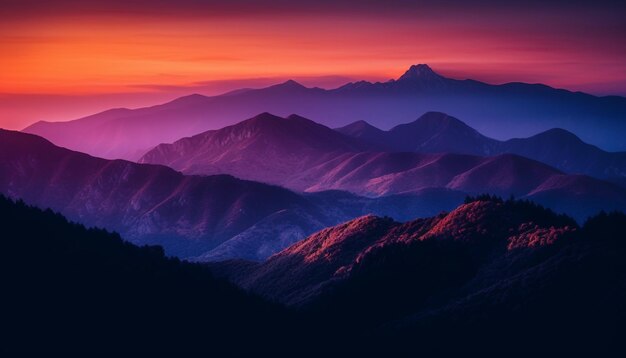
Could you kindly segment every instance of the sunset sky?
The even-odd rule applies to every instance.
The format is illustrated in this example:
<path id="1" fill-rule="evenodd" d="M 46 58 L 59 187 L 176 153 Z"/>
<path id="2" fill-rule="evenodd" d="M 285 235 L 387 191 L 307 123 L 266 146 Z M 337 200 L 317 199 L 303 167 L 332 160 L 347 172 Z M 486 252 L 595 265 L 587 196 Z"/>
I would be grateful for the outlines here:
<path id="1" fill-rule="evenodd" d="M 310 86 L 334 87 L 354 79 L 383 80 L 397 77 L 413 63 L 426 63 L 439 73 L 454 78 L 472 78 L 492 83 L 519 81 L 545 84 L 602 95 L 626 95 L 626 7 L 623 1 L 557 1 L 546 7 L 541 1 L 521 2 L 515 6 L 501 1 L 209 1 L 193 0 L 62 1 L 0 0 L 0 127 L 21 128 L 37 120 L 67 120 L 112 107 L 149 105 L 190 93 L 214 94 L 241 87 L 260 87 L 292 77 Z"/>

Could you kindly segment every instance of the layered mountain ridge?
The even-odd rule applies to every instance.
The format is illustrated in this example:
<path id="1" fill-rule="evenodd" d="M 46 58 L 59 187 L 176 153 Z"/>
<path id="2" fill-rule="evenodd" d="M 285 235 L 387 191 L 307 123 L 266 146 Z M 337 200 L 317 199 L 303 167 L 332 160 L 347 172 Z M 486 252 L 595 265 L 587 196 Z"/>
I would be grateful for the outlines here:
<path id="1" fill-rule="evenodd" d="M 396 126 L 388 131 L 384 131 L 370 125 L 366 122 L 358 121 L 336 130 L 342 133 L 362 140 L 387 150 L 432 153 L 447 152 L 485 156 L 512 153 L 545 163 L 567 173 L 588 175 L 598 178 L 611 180 L 626 177 L 626 152 L 606 152 L 595 146 L 584 142 L 571 132 L 560 128 L 554 128 L 527 138 L 516 138 L 504 141 L 500 141 L 484 136 L 460 120 L 444 113 L 436 112 L 429 112 L 412 122 Z"/>
<path id="2" fill-rule="evenodd" d="M 470 194 L 488 193 L 503 196 L 527 197 L 574 216 L 580 220 L 602 209 L 610 210 L 626 208 L 626 190 L 613 184 L 579 175 L 570 175 L 544 164 L 508 152 L 489 157 L 454 153 L 459 152 L 498 152 L 502 143 L 483 136 L 457 119 L 441 113 L 430 112 L 412 123 L 399 126 L 387 132 L 373 130 L 360 121 L 354 127 L 341 129 L 337 132 L 300 116 L 281 117 L 263 114 L 224 129 L 207 132 L 169 144 L 161 144 L 141 158 L 139 162 L 166 165 L 188 174 L 209 175 L 227 173 L 241 178 L 278 185 L 301 192 L 317 192 L 327 190 L 342 190 L 369 197 L 419 193 L 425 190 L 444 189 Z M 376 138 L 373 142 L 358 135 L 365 132 Z"/>
<path id="3" fill-rule="evenodd" d="M 374 199 L 333 192 L 303 195 L 279 187 L 238 179 L 228 175 L 204 176 L 187 176 L 163 166 L 139 164 L 121 160 L 111 161 L 57 147 L 43 138 L 18 132 L 0 130 L 0 193 L 43 208 L 52 208 L 75 220 L 90 226 L 97 226 L 120 232 L 127 239 L 138 244 L 158 244 L 163 246 L 168 254 L 183 257 L 203 256 L 218 259 L 237 257 L 260 260 L 315 231 L 348 219 L 369 213 L 392 216 L 399 220 L 405 220 L 417 216 L 429 215 L 454 207 L 464 195 L 458 192 L 438 192 L 435 197 L 430 193 Z"/>
<path id="4" fill-rule="evenodd" d="M 195 95 L 180 98 L 167 103 L 144 108 L 107 111 L 84 118 L 66 122 L 38 122 L 23 130 L 42 136 L 61 146 L 106 158 L 135 160 L 148 150 L 161 143 L 167 143 L 206 131 L 231 125 L 262 112 L 270 112 L 282 116 L 297 113 L 330 127 L 343 127 L 355 119 L 366 120 L 380 127 L 387 128 L 407 121 L 426 111 L 444 111 L 463 118 L 472 126 L 492 137 L 507 138 L 530 135 L 553 127 L 565 128 L 576 133 L 585 140 L 610 150 L 626 150 L 622 137 L 626 127 L 622 119 L 626 116 L 626 99 L 619 97 L 599 97 L 556 89 L 547 86 L 519 83 L 491 85 L 477 81 L 449 79 L 436 73 L 426 65 L 415 65 L 397 80 L 378 83 L 363 81 L 348 84 L 332 90 L 305 87 L 292 81 L 260 89 L 248 89 L 210 97 Z"/>
<path id="5" fill-rule="evenodd" d="M 218 130 L 210 131 L 177 141 L 175 145 L 162 144 L 145 154 L 138 162 L 143 163 L 155 163 L 164 164 L 189 174 L 206 174 L 227 173 L 242 178 L 249 178 L 251 172 L 255 173 L 254 180 L 290 187 L 282 179 L 288 180 L 292 174 L 288 170 L 294 172 L 302 171 L 331 159 L 336 153 L 361 152 L 373 148 L 367 144 L 343 135 L 317 123 L 296 115 L 283 118 L 267 113 L 263 113 L 232 126 Z"/>

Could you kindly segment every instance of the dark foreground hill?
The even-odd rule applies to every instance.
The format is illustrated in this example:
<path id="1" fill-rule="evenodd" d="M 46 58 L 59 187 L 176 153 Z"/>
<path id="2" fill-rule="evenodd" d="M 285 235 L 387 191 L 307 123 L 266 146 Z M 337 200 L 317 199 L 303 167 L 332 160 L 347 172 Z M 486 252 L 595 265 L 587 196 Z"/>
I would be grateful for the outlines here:
<path id="1" fill-rule="evenodd" d="M 487 196 L 461 206 L 450 213 L 400 224 L 388 218 L 367 216 L 321 231 L 275 255 L 263 263 L 229 262 L 211 265 L 215 272 L 262 296 L 295 306 L 317 317 L 331 319 L 340 331 L 356 331 L 370 338 L 361 346 L 365 349 L 432 350 L 503 350 L 518 351 L 533 350 L 598 351 L 624 348 L 621 338 L 626 320 L 626 265 L 623 258 L 626 253 L 626 216 L 622 214 L 600 214 L 580 227 L 571 219 L 527 202 L 505 201 Z"/>
<path id="2" fill-rule="evenodd" d="M 87 229 L 81 225 L 70 223 L 60 215 L 13 202 L 0 195 L 0 241 L 2 256 L 3 336 L 2 351 L 111 351 L 124 350 L 165 351 L 224 350 L 231 351 L 273 349 L 282 345 L 264 332 L 271 332 L 288 339 L 289 317 L 285 309 L 244 293 L 226 282 L 213 278 L 205 268 L 165 257 L 162 248 L 155 246 L 138 247 L 121 240 L 119 236 L 99 229 Z"/>
<path id="3" fill-rule="evenodd" d="M 298 311 L 291 311 L 242 292 L 211 275 L 204 267 L 166 258 L 159 247 L 138 247 L 121 240 L 118 235 L 68 222 L 61 216 L 0 197 L 3 299 L 3 351 L 216 351 L 239 353 L 243 351 L 309 353 L 360 353 L 414 351 L 622 351 L 626 290 L 623 234 L 626 227 L 626 217 L 621 214 L 599 215 L 579 228 L 572 220 L 527 203 L 505 202 L 491 198 L 470 202 L 449 214 L 401 225 L 385 218 L 366 217 L 319 233 L 269 260 L 270 266 L 250 264 L 222 265 L 221 272 L 237 267 L 240 275 L 266 266 L 266 277 L 286 262 L 293 264 L 279 276 L 293 279 L 292 291 L 314 283 L 322 283 L 319 293 Z M 299 264 L 287 256 L 307 255 Z M 264 284 L 285 287 L 285 279 Z M 304 275 L 307 265 L 318 267 Z M 513 232 L 507 231 L 521 223 Z"/>

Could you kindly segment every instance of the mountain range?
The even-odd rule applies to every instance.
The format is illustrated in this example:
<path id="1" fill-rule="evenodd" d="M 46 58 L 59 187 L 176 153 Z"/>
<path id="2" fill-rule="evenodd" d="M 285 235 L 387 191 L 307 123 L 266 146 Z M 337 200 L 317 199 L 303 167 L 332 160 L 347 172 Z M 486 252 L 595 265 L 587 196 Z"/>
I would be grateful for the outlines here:
<path id="1" fill-rule="evenodd" d="M 585 142 L 572 133 L 560 128 L 553 128 L 527 138 L 517 138 L 501 141 L 485 136 L 458 119 L 441 112 L 429 112 L 412 122 L 396 126 L 388 131 L 381 130 L 364 121 L 358 121 L 336 130 L 349 136 L 360 139 L 385 150 L 432 153 L 447 152 L 485 156 L 512 153 L 545 163 L 567 173 L 589 175 L 597 178 L 620 181 L 626 178 L 626 152 L 608 152 Z"/>
<path id="2" fill-rule="evenodd" d="M 431 215 L 454 207 L 463 199 L 463 193 L 449 190 L 432 190 L 413 195 L 400 195 L 376 199 L 360 197 L 346 193 L 332 192 L 313 194 L 300 194 L 275 186 L 238 179 L 227 175 L 205 176 L 186 176 L 165 166 L 138 164 L 122 160 L 106 160 L 55 146 L 44 138 L 13 131 L 0 130 L 0 193 L 43 208 L 52 208 L 75 220 L 90 226 L 97 226 L 120 232 L 127 239 L 138 244 L 158 244 L 163 246 L 168 254 L 183 257 L 203 256 L 215 259 L 236 257 L 260 260 L 317 230 L 368 213 L 391 216 L 399 220 L 408 220 L 417 216 Z"/>
<path id="3" fill-rule="evenodd" d="M 246 89 L 210 97 L 195 94 L 179 98 L 167 103 L 139 109 L 114 109 L 83 118 L 65 122 L 37 122 L 23 131 L 42 136 L 61 146 L 110 159 L 136 159 L 153 147 L 161 143 L 168 143 L 209 130 L 231 125 L 262 112 L 270 112 L 282 116 L 296 113 L 333 128 L 347 125 L 356 119 L 365 120 L 384 129 L 408 121 L 422 113 L 433 111 L 443 111 L 466 120 L 470 125 L 491 137 L 502 139 L 529 135 L 555 127 L 568 129 L 586 141 L 598 145 L 606 150 L 626 150 L 623 135 L 626 131 L 626 99 L 621 97 L 597 97 L 582 93 L 556 89 L 540 84 L 511 83 L 500 85 L 492 85 L 472 80 L 460 80 L 443 77 L 424 64 L 411 66 L 398 80 L 373 83 L 363 81 L 347 84 L 335 89 L 308 88 L 292 80 L 284 83 L 260 89 Z"/>
<path id="4" fill-rule="evenodd" d="M 336 131 L 299 116 L 294 115 L 284 118 L 265 113 L 232 126 L 206 132 L 168 144 L 161 144 L 143 156 L 139 162 L 166 165 L 185 173 L 208 175 L 227 173 L 241 178 L 278 185 L 297 191 L 314 192 L 329 190 L 342 190 L 365 196 L 374 197 L 398 194 L 413 194 L 434 189 L 446 189 L 471 194 L 489 193 L 504 196 L 526 197 L 582 220 L 602 209 L 610 210 L 626 208 L 626 189 L 610 183 L 582 175 L 565 173 L 542 163 L 500 150 L 509 147 L 507 142 L 503 143 L 483 136 L 460 121 L 441 113 L 428 113 L 412 123 L 399 126 L 386 133 L 369 126 L 365 131 L 355 131 L 355 127 L 363 128 L 362 122 Z M 563 147 L 564 143 L 558 141 L 549 145 L 561 151 L 553 155 L 568 164 L 578 161 L 575 154 L 583 152 L 600 155 L 608 163 L 620 164 L 620 154 L 602 152 L 580 141 L 573 152 Z M 584 161 L 595 168 L 603 163 L 583 157 L 578 167 L 585 167 Z M 504 153 L 489 157 L 453 153 L 457 152 Z M 623 167 L 604 168 L 604 172 L 621 173 L 626 167 L 625 161 Z M 542 149 L 532 137 L 527 147 Z M 360 133 L 378 133 L 375 137 L 361 135 Z"/>
<path id="5" fill-rule="evenodd" d="M 113 109 L 69 122 L 39 122 L 19 132 L 0 129 L 0 242 L 3 247 L 6 349 L 81 351 L 96 348 L 105 351 L 196 351 L 378 354 L 441 351 L 589 352 L 626 350 L 623 339 L 626 325 L 626 243 L 626 150 L 626 102 L 626 97 L 595 97 L 535 84 L 513 83 L 498 85 L 443 77 L 426 65 L 414 65 L 396 79 L 385 82 L 354 82 L 334 89 L 308 88 L 294 81 L 259 89 L 243 89 L 212 97 L 193 95 L 148 108 Z"/>
<path id="6" fill-rule="evenodd" d="M 470 143 L 469 148 L 496 149 L 500 142 L 484 137 L 458 120 L 440 113 L 429 113 L 414 122 L 391 131 L 371 130 L 379 140 L 373 141 L 345 128 L 334 130 L 297 115 L 284 118 L 265 113 L 231 126 L 206 132 L 168 144 L 161 144 L 141 158 L 140 162 L 166 165 L 182 171 L 184 175 L 161 165 L 138 164 L 122 160 L 107 160 L 57 147 L 42 138 L 17 132 L 1 131 L 0 192 L 44 208 L 50 207 L 77 221 L 118 231 L 133 242 L 163 245 L 169 254 L 201 261 L 212 261 L 236 258 L 261 260 L 318 230 L 368 213 L 387 215 L 401 222 L 453 209 L 466 195 L 486 193 L 530 199 L 582 221 L 601 210 L 623 210 L 626 206 L 626 190 L 616 185 L 586 176 L 567 174 L 549 166 L 514 154 L 502 154 L 489 157 L 450 153 L 428 153 L 456 143 Z M 423 152 L 401 152 L 402 139 L 388 139 L 395 133 L 422 135 L 415 143 Z M 577 142 L 583 150 L 593 150 L 591 146 Z"/>
<path id="7" fill-rule="evenodd" d="M 299 189 L 288 183 L 296 172 L 302 172 L 326 162 L 343 153 L 357 153 L 374 149 L 371 145 L 346 136 L 320 124 L 296 115 L 283 118 L 267 113 L 262 113 L 252 118 L 222 129 L 209 131 L 187 138 L 180 139 L 173 144 L 162 144 L 157 146 L 142 157 L 139 163 L 153 163 L 166 165 L 188 174 L 205 174 L 227 173 L 240 178 L 249 178 L 253 180 Z"/>

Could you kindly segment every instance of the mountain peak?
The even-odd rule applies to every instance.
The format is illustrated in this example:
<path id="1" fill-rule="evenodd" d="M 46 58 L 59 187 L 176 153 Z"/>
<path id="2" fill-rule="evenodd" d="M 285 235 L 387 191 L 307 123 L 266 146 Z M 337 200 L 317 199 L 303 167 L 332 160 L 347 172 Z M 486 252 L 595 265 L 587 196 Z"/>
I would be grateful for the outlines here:
<path id="1" fill-rule="evenodd" d="M 583 142 L 580 138 L 573 133 L 561 128 L 553 128 L 548 130 L 547 130 L 536 135 L 533 137 L 547 137 L 553 139 L 558 139 L 574 141 L 579 142 Z"/>
<path id="2" fill-rule="evenodd" d="M 414 121 L 406 124 L 399 125 L 391 129 L 391 131 L 405 130 L 408 128 L 415 127 L 420 128 L 420 131 L 437 131 L 452 127 L 457 128 L 462 128 L 470 130 L 473 132 L 474 130 L 466 124 L 460 120 L 447 114 L 442 112 L 431 111 L 424 114 Z"/>
<path id="3" fill-rule="evenodd" d="M 375 127 L 372 125 L 364 120 L 359 120 L 347 125 L 361 128 L 366 128 Z"/>
<path id="4" fill-rule="evenodd" d="M 381 144 L 381 136 L 385 136 L 385 132 L 378 128 L 363 120 L 359 120 L 343 127 L 337 128 L 335 130 L 343 134 L 353 137 L 359 138 L 368 142 Z"/>
<path id="5" fill-rule="evenodd" d="M 441 78 L 441 76 L 435 72 L 426 64 L 416 64 L 418 65 L 413 65 L 397 80 L 407 80 L 424 79 L 437 78 Z"/>
<path id="6" fill-rule="evenodd" d="M 286 81 L 278 85 L 278 86 L 290 88 L 306 88 L 305 86 L 296 81 L 292 79 L 290 79 Z"/>
<path id="7" fill-rule="evenodd" d="M 169 102 L 169 104 L 184 105 L 191 105 L 204 102 L 208 99 L 208 97 L 204 95 L 196 93 L 191 94 L 183 96 L 175 99 Z M 126 111 L 131 111 L 127 109 L 126 109 Z"/>
<path id="8" fill-rule="evenodd" d="M 309 119 L 294 113 L 286 117 L 286 119 L 293 120 L 301 120 L 312 121 Z"/>
<path id="9" fill-rule="evenodd" d="M 336 128 L 336 130 L 345 134 L 350 134 L 361 133 L 367 131 L 372 131 L 378 133 L 383 131 L 364 120 L 359 120 L 342 127 Z"/>
<path id="10" fill-rule="evenodd" d="M 239 124 L 247 122 L 254 122 L 263 121 L 261 122 L 270 121 L 282 121 L 285 119 L 283 118 L 268 112 L 263 112 L 245 121 L 240 122 Z"/>
<path id="11" fill-rule="evenodd" d="M 320 126 L 322 127 L 326 127 L 324 126 L 319 124 L 312 120 L 294 113 L 295 114 L 291 114 L 288 116 L 284 118 L 292 122 L 298 122 L 302 124 L 311 125 L 318 127 Z"/>
<path id="12" fill-rule="evenodd" d="M 407 151 L 414 151 L 432 153 L 450 152 L 467 154 L 484 155 L 487 147 L 488 148 L 495 144 L 493 140 L 484 136 L 460 120 L 456 118 L 440 112 L 427 112 L 416 120 L 412 122 L 396 126 L 389 130 L 390 135 L 393 139 L 393 144 L 398 150 Z"/>
<path id="13" fill-rule="evenodd" d="M 309 89 L 297 81 L 290 79 L 278 84 L 269 86 L 261 90 L 270 90 L 270 92 L 278 93 L 283 94 L 285 91 L 289 93 L 293 91 L 301 91 Z"/>

